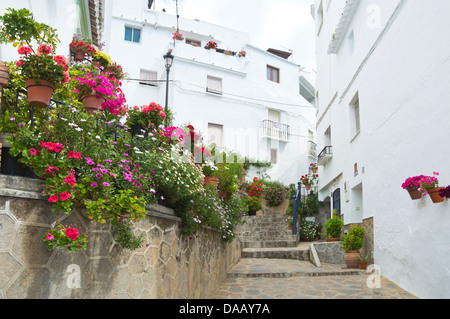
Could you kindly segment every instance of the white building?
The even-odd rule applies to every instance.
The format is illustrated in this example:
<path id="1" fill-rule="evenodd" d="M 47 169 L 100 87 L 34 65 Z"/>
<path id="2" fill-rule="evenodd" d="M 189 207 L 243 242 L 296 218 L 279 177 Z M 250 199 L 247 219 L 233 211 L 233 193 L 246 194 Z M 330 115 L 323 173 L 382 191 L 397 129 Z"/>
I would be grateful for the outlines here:
<path id="1" fill-rule="evenodd" d="M 413 294 L 421 298 L 450 298 L 450 248 L 447 244 L 450 240 L 450 220 L 448 200 L 434 205 L 428 195 L 414 202 L 401 187 L 406 178 L 422 174 L 431 176 L 435 171 L 440 173 L 440 186 L 450 185 L 450 168 L 448 164 L 450 145 L 448 141 L 450 117 L 447 102 L 450 98 L 450 48 L 446 31 L 450 26 L 447 14 L 450 10 L 450 2 L 445 0 L 426 1 L 390 0 L 316 0 L 311 10 L 316 20 L 317 62 L 316 100 L 317 138 L 319 158 L 319 193 L 321 199 L 330 200 L 330 207 L 338 209 L 347 226 L 363 222 L 372 238 L 368 239 L 373 251 L 374 264 L 380 266 L 381 274 Z"/>
<path id="2" fill-rule="evenodd" d="M 104 50 L 127 71 L 131 81 L 124 81 L 123 88 L 130 106 L 147 104 L 153 101 L 165 107 L 166 85 L 166 71 L 163 56 L 171 49 L 174 59 L 169 76 L 168 107 L 175 115 L 176 125 L 191 123 L 205 138 L 205 144 L 214 143 L 224 148 L 255 160 L 270 161 L 274 164 L 268 173 L 272 180 L 280 180 L 287 184 L 296 182 L 313 159 L 309 156 L 310 140 L 314 140 L 315 125 L 314 108 L 300 93 L 300 78 L 303 74 L 301 67 L 282 56 L 285 52 L 270 53 L 250 45 L 248 34 L 202 21 L 179 18 L 174 14 L 148 9 L 148 2 L 144 0 L 128 1 L 105 1 L 104 41 L 106 45 Z M 204 48 L 209 41 L 216 42 L 219 49 L 229 50 L 238 53 L 243 50 L 247 53 L 245 57 L 232 56 Z M 185 40 L 173 40 L 173 33 L 177 31 L 177 25 Z M 309 84 L 302 84 L 302 94 L 309 98 L 303 91 Z M 147 79 L 150 81 L 136 81 L 136 79 Z M 248 177 L 254 177 L 249 172 Z"/>

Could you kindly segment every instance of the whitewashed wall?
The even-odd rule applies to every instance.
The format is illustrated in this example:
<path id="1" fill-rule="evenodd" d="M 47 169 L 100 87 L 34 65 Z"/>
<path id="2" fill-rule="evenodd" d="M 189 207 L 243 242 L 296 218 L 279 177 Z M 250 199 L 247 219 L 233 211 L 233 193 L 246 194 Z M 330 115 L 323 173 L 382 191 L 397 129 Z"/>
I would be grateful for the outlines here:
<path id="1" fill-rule="evenodd" d="M 321 195 L 326 198 L 336 188 L 341 187 L 341 208 L 346 224 L 358 222 L 367 217 L 374 217 L 374 251 L 375 263 L 381 267 L 381 274 L 420 298 L 450 298 L 450 272 L 447 266 L 450 260 L 449 248 L 450 206 L 448 200 L 434 205 L 428 196 L 413 202 L 401 185 L 407 177 L 423 174 L 431 175 L 436 171 L 440 173 L 440 186 L 450 185 L 450 170 L 447 164 L 450 148 L 447 138 L 450 132 L 450 117 L 446 103 L 450 97 L 448 85 L 450 78 L 450 51 L 444 31 L 450 26 L 446 13 L 450 8 L 450 2 L 436 0 L 431 2 L 413 1 L 368 1 L 362 0 L 348 31 L 355 30 L 355 47 L 352 57 L 348 56 L 348 43 L 344 41 L 338 55 L 327 55 L 325 43 L 331 39 L 318 39 L 318 59 L 320 63 L 316 88 L 324 99 L 319 106 L 318 119 L 318 150 L 324 147 L 321 136 L 328 126 L 332 127 L 333 158 L 326 166 L 320 167 L 321 179 Z M 349 105 L 356 92 L 359 92 L 361 132 L 353 141 L 350 132 L 350 120 Z M 369 10 L 373 4 L 380 6 L 379 28 L 368 27 L 367 20 L 374 11 Z M 362 184 L 362 212 L 354 209 L 359 203 L 352 188 Z M 325 114 L 323 113 L 336 91 L 338 96 Z M 348 203 L 344 190 L 346 180 L 349 186 Z M 354 177 L 353 164 L 358 162 L 358 175 Z M 336 6 L 336 10 L 328 13 L 334 17 L 340 15 Z M 397 8 L 398 15 L 389 21 Z M 337 1 L 331 1 L 330 10 Z M 331 182 L 338 176 L 336 183 Z"/>

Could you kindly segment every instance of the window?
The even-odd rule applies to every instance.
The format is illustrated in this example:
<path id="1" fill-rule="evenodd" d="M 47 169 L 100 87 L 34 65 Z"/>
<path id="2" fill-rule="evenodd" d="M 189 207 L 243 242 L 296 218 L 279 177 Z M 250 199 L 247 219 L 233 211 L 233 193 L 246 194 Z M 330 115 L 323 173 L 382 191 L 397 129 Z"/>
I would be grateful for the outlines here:
<path id="1" fill-rule="evenodd" d="M 270 162 L 273 164 L 277 164 L 277 149 L 271 149 L 270 156 Z"/>
<path id="2" fill-rule="evenodd" d="M 222 79 L 220 78 L 209 76 L 207 76 L 207 86 L 206 91 L 212 93 L 222 95 Z"/>
<path id="3" fill-rule="evenodd" d="M 186 39 L 186 44 L 189 44 L 196 47 L 201 47 L 201 41 L 194 40 L 190 39 Z"/>
<path id="4" fill-rule="evenodd" d="M 134 27 L 125 26 L 125 40 L 128 41 L 138 43 L 140 43 L 141 33 L 141 29 L 133 28 Z"/>
<path id="5" fill-rule="evenodd" d="M 323 2 L 321 1 L 318 9 L 317 16 L 317 35 L 319 35 L 323 24 Z"/>
<path id="6" fill-rule="evenodd" d="M 223 146 L 222 140 L 223 132 L 223 125 L 208 123 L 208 143 L 209 145 L 214 144 L 218 146 Z"/>
<path id="7" fill-rule="evenodd" d="M 360 131 L 360 114 L 359 101 L 359 97 L 358 92 L 352 100 L 349 106 L 350 126 L 350 133 L 352 140 Z"/>
<path id="8" fill-rule="evenodd" d="M 140 73 L 140 79 L 144 81 L 140 81 L 139 84 L 150 86 L 158 86 L 157 77 L 157 73 L 158 72 L 154 71 L 143 70 L 141 68 Z"/>
<path id="9" fill-rule="evenodd" d="M 277 68 L 267 65 L 267 80 L 268 80 L 279 83 L 280 76 L 280 70 Z"/>
<path id="10" fill-rule="evenodd" d="M 354 40 L 354 31 L 352 30 L 348 38 L 349 55 L 351 56 L 353 54 L 355 45 Z"/>

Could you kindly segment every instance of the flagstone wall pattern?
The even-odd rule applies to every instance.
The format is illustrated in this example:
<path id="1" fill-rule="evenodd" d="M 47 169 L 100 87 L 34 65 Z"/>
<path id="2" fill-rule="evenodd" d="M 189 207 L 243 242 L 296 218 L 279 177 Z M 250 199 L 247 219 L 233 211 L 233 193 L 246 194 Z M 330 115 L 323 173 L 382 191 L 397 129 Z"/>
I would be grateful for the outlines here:
<path id="1" fill-rule="evenodd" d="M 66 249 L 59 249 L 48 251 L 43 241 L 43 236 L 55 221 L 55 216 L 51 211 L 51 206 L 39 193 L 26 191 L 11 191 L 0 187 L 0 298 L 13 299 L 22 298 L 56 299 L 75 298 L 133 298 L 172 299 L 185 298 L 208 298 L 217 286 L 226 276 L 228 270 L 237 263 L 241 252 L 239 239 L 227 244 L 221 241 L 220 234 L 212 229 L 201 229 L 198 237 L 191 240 L 182 237 L 180 230 L 180 221 L 171 210 L 160 206 L 153 206 L 149 208 L 147 216 L 137 224 L 137 229 L 145 232 L 145 246 L 135 251 L 124 250 L 113 240 L 111 226 L 91 222 L 81 209 L 74 209 L 71 213 L 60 218 L 61 224 L 81 226 L 81 230 L 89 235 L 89 243 L 86 251 L 71 252 Z"/>

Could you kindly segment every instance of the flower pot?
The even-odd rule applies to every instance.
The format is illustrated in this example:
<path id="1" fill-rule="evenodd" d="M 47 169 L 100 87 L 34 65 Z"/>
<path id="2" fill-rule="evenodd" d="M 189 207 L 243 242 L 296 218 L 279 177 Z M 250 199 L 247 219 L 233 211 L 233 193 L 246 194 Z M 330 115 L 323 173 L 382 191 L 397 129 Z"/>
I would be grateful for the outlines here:
<path id="1" fill-rule="evenodd" d="M 360 255 L 358 251 L 347 251 L 344 256 L 344 260 L 347 266 L 347 268 L 359 268 L 359 263 Z"/>
<path id="2" fill-rule="evenodd" d="M 4 88 L 8 85 L 9 75 L 9 67 L 5 66 L 3 61 L 0 61 L 0 85 L 3 89 Z"/>
<path id="3" fill-rule="evenodd" d="M 81 51 L 76 51 L 74 54 L 74 60 L 77 61 L 83 61 L 85 58 L 85 52 Z"/>
<path id="4" fill-rule="evenodd" d="M 311 184 L 305 184 L 306 191 L 307 189 L 308 191 L 311 187 Z"/>
<path id="5" fill-rule="evenodd" d="M 341 238 L 326 238 L 326 242 L 338 242 L 340 239 Z"/>
<path id="6" fill-rule="evenodd" d="M 97 95 L 96 94 L 92 94 L 90 95 L 86 95 L 81 98 L 81 102 L 82 102 L 88 114 L 101 113 L 102 111 L 102 105 L 105 101 L 105 99 L 101 97 L 97 97 Z"/>
<path id="7" fill-rule="evenodd" d="M 316 167 L 311 167 L 312 172 L 315 173 L 316 173 L 318 168 Z"/>
<path id="8" fill-rule="evenodd" d="M 422 193 L 419 191 L 417 187 L 413 188 L 407 188 L 406 190 L 408 191 L 410 196 L 412 200 L 416 200 L 421 198 L 422 197 Z"/>
<path id="9" fill-rule="evenodd" d="M 54 90 L 54 85 L 49 82 L 44 80 L 36 81 L 32 79 L 26 80 L 26 86 L 28 99 L 30 106 L 40 108 L 44 108 L 48 107 L 52 95 Z"/>
<path id="10" fill-rule="evenodd" d="M 361 262 L 360 260 L 359 264 L 359 268 L 362 270 L 366 270 L 367 268 L 367 266 L 368 262 Z"/>
<path id="11" fill-rule="evenodd" d="M 436 203 L 443 202 L 444 201 L 444 197 L 440 196 L 439 191 L 445 187 L 437 187 L 428 191 L 427 192 L 432 200 L 434 202 L 432 203 Z"/>
<path id="12" fill-rule="evenodd" d="M 204 181 L 204 185 L 213 184 L 216 186 L 218 185 L 218 183 L 219 179 L 217 177 L 209 176 L 205 176 Z"/>
<path id="13" fill-rule="evenodd" d="M 293 226 L 291 225 L 289 225 L 288 228 L 288 230 L 293 230 Z"/>

